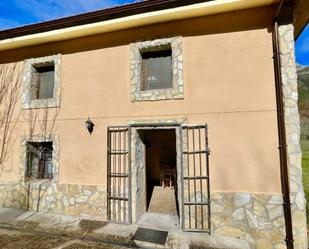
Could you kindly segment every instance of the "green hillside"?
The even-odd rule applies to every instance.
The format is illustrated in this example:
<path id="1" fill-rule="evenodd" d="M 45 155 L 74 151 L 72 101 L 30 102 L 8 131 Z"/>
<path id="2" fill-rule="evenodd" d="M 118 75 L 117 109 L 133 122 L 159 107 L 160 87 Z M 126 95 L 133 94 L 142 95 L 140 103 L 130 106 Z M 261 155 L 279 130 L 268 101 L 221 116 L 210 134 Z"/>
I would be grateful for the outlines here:
<path id="1" fill-rule="evenodd" d="M 303 181 L 304 187 L 307 203 L 307 217 L 309 217 L 309 67 L 297 66 L 298 82 L 298 89 L 299 97 L 298 101 L 300 117 L 301 133 L 302 160 L 303 176 Z"/>

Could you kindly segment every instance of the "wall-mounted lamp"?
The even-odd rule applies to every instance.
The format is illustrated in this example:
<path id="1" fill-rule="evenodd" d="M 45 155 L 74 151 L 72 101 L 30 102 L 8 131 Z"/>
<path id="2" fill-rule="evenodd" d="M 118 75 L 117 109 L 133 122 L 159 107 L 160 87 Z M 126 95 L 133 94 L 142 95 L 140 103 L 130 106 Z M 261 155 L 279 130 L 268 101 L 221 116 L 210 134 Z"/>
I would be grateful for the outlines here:
<path id="1" fill-rule="evenodd" d="M 86 127 L 88 131 L 90 134 L 91 136 L 92 131 L 93 133 L 94 124 L 90 119 L 88 116 L 88 120 L 86 122 Z"/>

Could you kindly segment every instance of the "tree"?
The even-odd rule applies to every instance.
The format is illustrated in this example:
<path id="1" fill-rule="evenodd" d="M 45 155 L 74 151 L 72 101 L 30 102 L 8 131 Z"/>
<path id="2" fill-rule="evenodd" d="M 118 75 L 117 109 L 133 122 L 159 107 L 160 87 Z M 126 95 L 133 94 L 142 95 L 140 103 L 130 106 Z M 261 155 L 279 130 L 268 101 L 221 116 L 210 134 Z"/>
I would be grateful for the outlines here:
<path id="1" fill-rule="evenodd" d="M 18 121 L 20 113 L 21 108 L 17 104 L 20 99 L 21 95 L 21 89 L 22 81 L 21 83 L 23 68 L 23 64 L 19 62 L 20 63 L 0 64 L 0 169 L 1 173 L 6 170 L 8 171 L 11 169 L 4 167 L 5 163 L 8 159 L 12 151 L 14 143 L 13 138 L 14 130 Z"/>

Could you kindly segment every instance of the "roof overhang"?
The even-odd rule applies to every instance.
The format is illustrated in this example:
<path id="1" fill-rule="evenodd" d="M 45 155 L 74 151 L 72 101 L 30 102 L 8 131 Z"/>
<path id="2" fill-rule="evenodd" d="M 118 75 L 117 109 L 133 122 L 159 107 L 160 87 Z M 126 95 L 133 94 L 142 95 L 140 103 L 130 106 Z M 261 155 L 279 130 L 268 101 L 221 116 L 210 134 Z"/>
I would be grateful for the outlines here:
<path id="1" fill-rule="evenodd" d="M 258 7 L 267 6 L 278 3 L 280 0 L 217 0 L 213 1 L 204 1 L 199 3 L 176 7 L 158 10 L 136 14 L 124 16 L 119 18 L 114 18 L 107 20 L 95 22 L 63 28 L 59 28 L 52 30 L 40 32 L 40 31 L 10 38 L 5 38 L 0 41 L 0 51 L 1 51 L 54 42 L 83 37 L 93 35 L 137 27 L 147 25 L 190 18 L 222 13 Z M 5 32 L 10 33 L 10 29 L 6 31 L 0 31 L 0 35 Z M 48 22 L 45 23 L 50 23 L 61 20 L 61 19 Z M 20 27 L 15 30 L 21 29 Z"/>
<path id="2" fill-rule="evenodd" d="M 296 39 L 298 38 L 301 33 L 308 23 L 309 19 L 309 1 L 307 0 L 297 0 L 296 3 L 294 11 L 294 35 Z"/>

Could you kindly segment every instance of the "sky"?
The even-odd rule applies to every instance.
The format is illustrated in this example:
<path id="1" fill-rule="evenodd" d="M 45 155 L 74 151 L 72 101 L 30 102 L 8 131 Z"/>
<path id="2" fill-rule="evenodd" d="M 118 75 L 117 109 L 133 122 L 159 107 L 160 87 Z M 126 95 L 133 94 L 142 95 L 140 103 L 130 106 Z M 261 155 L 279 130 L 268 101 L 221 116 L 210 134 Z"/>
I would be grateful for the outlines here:
<path id="1" fill-rule="evenodd" d="M 131 3 L 137 0 L 0 0 L 0 30 L 12 28 L 20 26 L 49 20 L 100 9 Z M 295 44 L 296 62 L 301 65 L 305 65 L 309 66 L 309 23 L 297 40 Z"/>
<path id="2" fill-rule="evenodd" d="M 77 14 L 91 11 L 115 6 L 134 2 L 134 0 L 0 0 L 0 30 L 11 28 L 23 25 L 30 24 Z"/>
<path id="3" fill-rule="evenodd" d="M 309 66 L 309 22 L 296 41 L 295 46 L 295 48 L 296 62 L 301 65 L 305 65 Z"/>

